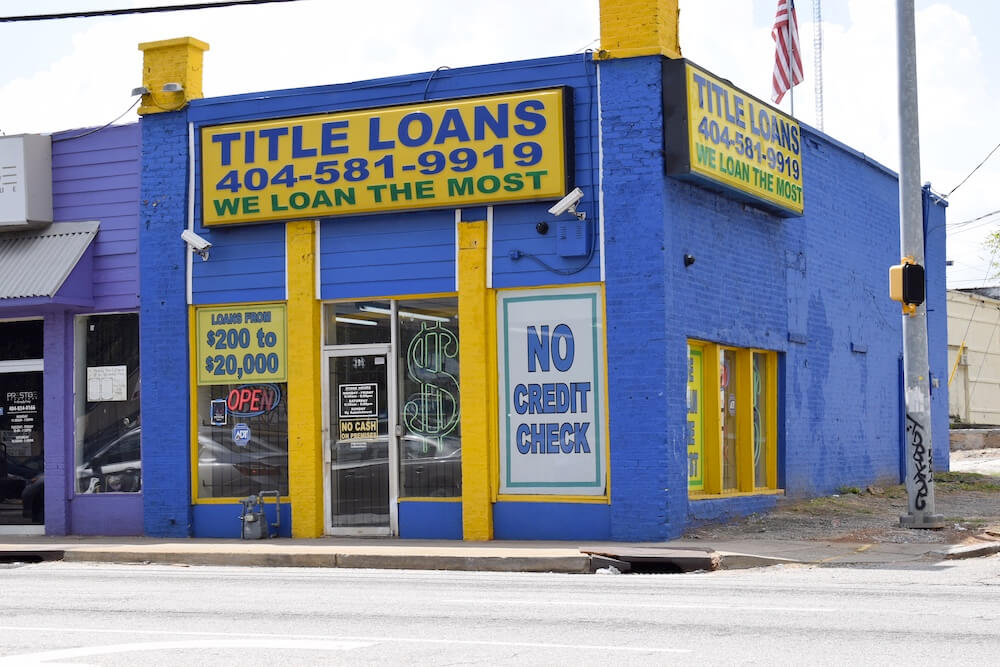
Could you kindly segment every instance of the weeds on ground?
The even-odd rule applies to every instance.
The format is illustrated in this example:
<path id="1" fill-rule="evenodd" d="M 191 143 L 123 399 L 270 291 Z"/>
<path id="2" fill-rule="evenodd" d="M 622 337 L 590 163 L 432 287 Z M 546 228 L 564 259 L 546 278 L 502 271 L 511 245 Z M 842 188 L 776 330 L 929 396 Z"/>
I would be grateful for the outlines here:
<path id="1" fill-rule="evenodd" d="M 844 514 L 851 513 L 860 515 L 867 514 L 874 514 L 873 510 L 862 503 L 858 495 L 848 495 L 846 496 L 825 496 L 802 501 L 798 501 L 786 508 L 788 511 L 813 516 L 824 516 L 834 514 Z"/>
<path id="2" fill-rule="evenodd" d="M 934 474 L 935 492 L 964 491 L 1000 492 L 1000 478 L 969 472 L 942 472 Z"/>

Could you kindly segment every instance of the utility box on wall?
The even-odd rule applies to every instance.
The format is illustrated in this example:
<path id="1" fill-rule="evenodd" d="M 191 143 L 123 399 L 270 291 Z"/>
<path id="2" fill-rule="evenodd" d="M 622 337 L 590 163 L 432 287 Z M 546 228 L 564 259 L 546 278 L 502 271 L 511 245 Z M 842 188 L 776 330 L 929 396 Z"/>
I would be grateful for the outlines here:
<path id="1" fill-rule="evenodd" d="M 0 136 L 0 231 L 10 231 L 48 226 L 53 220 L 51 157 L 51 137 L 47 135 L 29 135 Z"/>
<path id="2" fill-rule="evenodd" d="M 561 257 L 574 257 L 585 256 L 590 253 L 592 245 L 591 224 L 585 220 L 557 221 L 557 254 Z"/>

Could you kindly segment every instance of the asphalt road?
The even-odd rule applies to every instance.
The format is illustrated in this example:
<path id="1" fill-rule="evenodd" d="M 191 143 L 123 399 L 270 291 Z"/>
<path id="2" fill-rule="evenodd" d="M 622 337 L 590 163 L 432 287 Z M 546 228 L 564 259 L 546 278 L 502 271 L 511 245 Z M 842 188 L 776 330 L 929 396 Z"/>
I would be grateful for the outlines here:
<path id="1" fill-rule="evenodd" d="M 48 563 L 0 568 L 0 665 L 142 665 L 487 664 L 491 665 L 668 664 L 993 664 L 1000 649 L 1000 556 L 895 569 L 824 568 L 799 566 L 681 575 L 577 575 L 155 566 Z"/>

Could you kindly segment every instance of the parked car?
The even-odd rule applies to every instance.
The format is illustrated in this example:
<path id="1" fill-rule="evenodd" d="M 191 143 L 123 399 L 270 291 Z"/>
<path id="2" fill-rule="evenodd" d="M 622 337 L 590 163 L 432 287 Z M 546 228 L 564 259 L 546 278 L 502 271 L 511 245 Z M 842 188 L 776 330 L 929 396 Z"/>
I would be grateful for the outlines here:
<path id="1" fill-rule="evenodd" d="M 388 513 L 388 441 L 383 438 L 367 440 L 341 440 L 333 443 L 331 470 L 331 491 L 335 494 L 334 509 L 343 525 L 352 525 L 351 514 L 360 520 L 369 515 L 382 515 Z M 402 437 L 400 468 L 400 495 L 412 497 L 457 497 L 461 495 L 461 441 L 459 437 L 436 438 L 411 433 Z"/>
<path id="2" fill-rule="evenodd" d="M 22 514 L 23 518 L 29 519 L 34 523 L 44 523 L 44 474 L 38 474 L 25 486 L 21 496 L 22 502 Z"/>
<path id="3" fill-rule="evenodd" d="M 427 437 L 413 432 L 402 437 L 401 484 L 401 494 L 413 496 L 440 497 L 461 497 L 461 438 L 448 435 L 442 438 Z"/>
<path id="4" fill-rule="evenodd" d="M 27 483 L 41 472 L 43 464 L 42 457 L 31 457 L 9 456 L 7 444 L 0 440 L 0 500 L 11 498 L 15 499 L 20 497 Z"/>
<path id="5" fill-rule="evenodd" d="M 198 434 L 198 474 L 199 496 L 204 497 L 244 497 L 264 491 L 278 490 L 283 496 L 288 495 L 288 456 L 286 450 L 257 437 L 251 437 L 246 446 L 238 446 L 232 443 L 219 442 L 204 434 Z"/>
<path id="6" fill-rule="evenodd" d="M 109 442 L 96 451 L 91 457 L 77 468 L 77 489 L 79 493 L 136 492 L 141 491 L 141 427 L 135 427 Z"/>

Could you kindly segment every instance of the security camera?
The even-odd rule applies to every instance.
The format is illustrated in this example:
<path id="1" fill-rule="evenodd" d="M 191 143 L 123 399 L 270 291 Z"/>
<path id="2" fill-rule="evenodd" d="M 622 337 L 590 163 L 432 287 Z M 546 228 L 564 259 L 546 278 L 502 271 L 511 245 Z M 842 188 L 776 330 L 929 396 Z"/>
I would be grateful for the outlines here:
<path id="1" fill-rule="evenodd" d="M 577 213 L 576 208 L 577 203 L 584 197 L 584 193 L 580 188 L 576 187 L 568 194 L 548 210 L 549 213 L 556 216 L 569 212 L 582 218 L 583 214 Z"/>
<path id="2" fill-rule="evenodd" d="M 208 256 L 208 250 L 212 247 L 212 243 L 190 230 L 186 229 L 181 233 L 181 237 L 189 247 L 203 258 L 203 260 L 207 260 Z"/>

